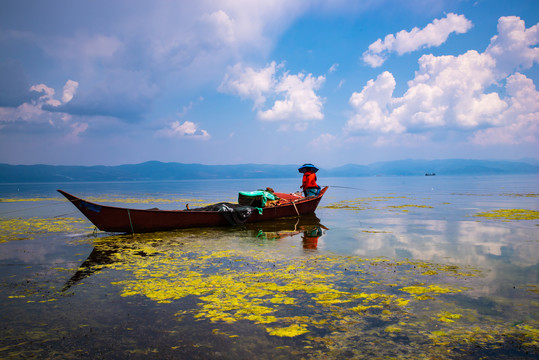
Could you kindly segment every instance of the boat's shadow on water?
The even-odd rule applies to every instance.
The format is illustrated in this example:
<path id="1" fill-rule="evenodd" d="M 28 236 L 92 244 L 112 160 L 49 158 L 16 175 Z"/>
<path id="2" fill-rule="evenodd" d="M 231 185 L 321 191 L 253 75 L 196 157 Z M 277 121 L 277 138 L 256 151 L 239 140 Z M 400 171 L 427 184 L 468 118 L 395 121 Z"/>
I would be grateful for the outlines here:
<path id="1" fill-rule="evenodd" d="M 164 247 L 183 247 L 187 241 L 200 238 L 225 239 L 236 238 L 243 242 L 256 243 L 279 240 L 295 236 L 301 239 L 302 248 L 308 251 L 316 251 L 319 239 L 329 229 L 323 225 L 314 213 L 305 215 L 255 223 L 246 223 L 242 225 L 230 227 L 217 227 L 186 229 L 162 232 L 135 234 L 114 234 L 100 238 L 99 233 L 94 233 L 94 246 L 87 258 L 61 289 L 63 293 L 78 283 L 110 265 L 117 263 L 123 258 L 122 254 L 127 253 L 141 257 L 153 256 L 159 254 Z M 153 248 L 157 251 L 148 251 Z M 134 252 L 133 249 L 139 249 Z"/>
<path id="2" fill-rule="evenodd" d="M 254 239 L 259 239 L 276 240 L 301 234 L 302 241 L 304 249 L 316 249 L 318 240 L 328 228 L 321 224 L 320 219 L 314 214 L 309 214 L 291 218 L 282 218 L 277 220 L 260 223 L 248 223 L 243 226 L 243 231 L 247 232 L 248 236 Z"/>

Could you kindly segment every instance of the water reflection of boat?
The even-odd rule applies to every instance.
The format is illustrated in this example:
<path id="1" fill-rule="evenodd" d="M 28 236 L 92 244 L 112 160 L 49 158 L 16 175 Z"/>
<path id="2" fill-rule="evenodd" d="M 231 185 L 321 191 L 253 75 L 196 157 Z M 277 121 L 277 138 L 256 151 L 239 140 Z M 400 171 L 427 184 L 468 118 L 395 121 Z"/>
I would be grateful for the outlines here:
<path id="1" fill-rule="evenodd" d="M 245 224 L 245 227 L 253 232 L 257 238 L 272 239 L 280 239 L 297 235 L 302 234 L 303 247 L 306 249 L 316 249 L 317 247 L 319 237 L 323 235 L 323 230 L 330 230 L 320 223 L 320 219 L 314 214 L 308 214 L 300 217 L 290 218 L 284 218 L 277 220 L 262 223 L 252 224 Z"/>
<path id="2" fill-rule="evenodd" d="M 293 231 L 303 231 L 305 228 L 321 226 L 325 229 L 328 229 L 320 223 L 320 219 L 313 213 L 309 213 L 298 217 L 285 217 L 278 219 L 273 220 L 260 223 L 247 223 L 243 225 L 243 228 L 249 230 L 255 229 L 264 231 L 265 232 Z"/>
<path id="3" fill-rule="evenodd" d="M 122 252 L 127 252 L 141 257 L 154 256 L 159 253 L 149 253 L 143 250 L 156 243 L 152 241 L 153 235 L 140 235 L 141 239 L 132 238 L 132 235 L 117 235 L 97 239 L 91 252 L 85 261 L 80 265 L 78 269 L 65 284 L 62 291 L 66 291 L 73 286 L 109 265 L 120 261 Z M 248 223 L 231 230 L 242 238 L 248 237 L 254 240 L 276 240 L 294 236 L 301 234 L 304 249 L 316 249 L 319 237 L 323 236 L 323 230 L 330 230 L 320 223 L 320 219 L 314 214 L 308 214 L 298 217 L 289 217 L 258 223 Z M 176 237 L 177 232 L 166 232 L 159 244 L 170 240 L 171 246 L 182 246 L 181 238 Z M 226 231 L 226 235 L 230 235 L 230 231 Z M 141 249 L 133 252 L 137 247 Z"/>
<path id="4" fill-rule="evenodd" d="M 74 285 L 83 280 L 98 272 L 107 266 L 118 262 L 123 258 L 122 253 L 128 253 L 143 257 L 152 256 L 157 253 L 148 253 L 146 249 L 151 245 L 150 238 L 139 239 L 135 239 L 130 235 L 117 235 L 98 238 L 95 239 L 94 246 L 91 252 L 86 259 L 82 263 L 77 270 L 64 285 L 61 291 L 65 291 Z M 139 251 L 132 252 L 133 248 L 141 247 Z"/>
<path id="5" fill-rule="evenodd" d="M 102 267 L 113 263 L 118 260 L 114 256 L 119 250 L 110 248 L 104 249 L 100 247 L 94 247 L 92 251 L 86 260 L 80 265 L 78 269 L 65 284 L 63 288 L 62 287 L 62 292 L 67 290 L 75 284 L 99 271 Z"/>
<path id="6" fill-rule="evenodd" d="M 264 207 L 261 212 L 250 206 L 240 206 L 241 209 L 231 208 L 234 204 L 226 204 L 225 208 L 212 209 L 171 210 L 148 209 L 148 210 L 124 208 L 101 205 L 86 201 L 60 190 L 57 190 L 70 201 L 100 230 L 110 232 L 138 233 L 171 230 L 176 229 L 230 225 L 232 223 L 247 223 L 265 221 L 286 217 L 298 216 L 314 212 L 328 187 L 324 187 L 317 196 L 304 197 L 291 194 L 275 193 L 280 199 L 279 203 L 271 207 Z"/>
<path id="7" fill-rule="evenodd" d="M 303 247 L 305 249 L 314 250 L 318 248 L 318 245 L 319 237 L 323 235 L 323 230 L 319 227 L 315 228 L 314 228 L 309 231 L 304 231 L 304 233 L 302 237 Z"/>

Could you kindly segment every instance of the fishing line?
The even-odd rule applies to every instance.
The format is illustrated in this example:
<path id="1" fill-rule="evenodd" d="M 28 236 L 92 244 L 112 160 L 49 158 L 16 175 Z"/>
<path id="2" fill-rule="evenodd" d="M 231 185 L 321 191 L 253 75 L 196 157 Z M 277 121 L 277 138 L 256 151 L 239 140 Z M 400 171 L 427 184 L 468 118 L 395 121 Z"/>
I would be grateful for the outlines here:
<path id="1" fill-rule="evenodd" d="M 339 188 L 350 189 L 363 191 L 367 191 L 366 189 L 351 187 L 342 186 L 328 185 L 330 187 Z"/>

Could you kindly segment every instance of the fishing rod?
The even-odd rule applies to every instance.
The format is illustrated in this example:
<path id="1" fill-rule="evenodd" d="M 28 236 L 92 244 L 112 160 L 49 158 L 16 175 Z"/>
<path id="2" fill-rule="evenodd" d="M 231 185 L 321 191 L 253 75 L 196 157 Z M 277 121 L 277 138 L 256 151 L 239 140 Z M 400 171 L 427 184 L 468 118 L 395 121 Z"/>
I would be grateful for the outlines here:
<path id="1" fill-rule="evenodd" d="M 366 189 L 352 187 L 340 186 L 332 185 L 328 185 L 326 186 L 337 188 L 352 189 L 354 190 L 367 191 Z"/>

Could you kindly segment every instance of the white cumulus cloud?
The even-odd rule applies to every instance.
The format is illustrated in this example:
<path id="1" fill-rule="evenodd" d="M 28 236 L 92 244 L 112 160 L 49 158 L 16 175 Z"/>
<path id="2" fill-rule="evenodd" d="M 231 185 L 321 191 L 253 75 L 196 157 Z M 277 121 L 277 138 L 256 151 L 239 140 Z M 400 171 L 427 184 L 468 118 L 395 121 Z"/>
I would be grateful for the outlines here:
<path id="1" fill-rule="evenodd" d="M 210 138 L 209 133 L 205 130 L 198 128 L 198 125 L 190 121 L 185 121 L 182 123 L 179 121 L 173 121 L 169 127 L 160 130 L 156 132 L 156 136 L 162 137 L 179 138 L 192 138 L 206 140 Z"/>
<path id="2" fill-rule="evenodd" d="M 276 68 L 276 63 L 273 62 L 261 70 L 257 70 L 239 63 L 230 68 L 218 89 L 221 92 L 237 95 L 244 99 L 247 98 L 253 100 L 255 108 L 261 106 L 266 100 L 266 95 L 274 88 Z"/>
<path id="3" fill-rule="evenodd" d="M 501 75 L 506 76 L 516 70 L 526 69 L 532 67 L 534 63 L 539 63 L 539 50 L 536 46 L 539 42 L 539 23 L 527 29 L 525 28 L 525 22 L 518 17 L 514 16 L 508 16 L 499 18 L 497 29 L 499 34 L 492 38 L 490 44 L 485 52 L 496 61 L 496 66 Z"/>
<path id="4" fill-rule="evenodd" d="M 316 93 L 325 80 L 325 76 L 316 77 L 311 74 L 299 73 L 295 75 L 285 72 L 281 74 L 276 73 L 284 67 L 273 62 L 264 68 L 257 70 L 242 64 L 237 64 L 230 68 L 219 88 L 219 91 L 250 99 L 254 101 L 253 109 L 257 109 L 257 115 L 260 120 L 267 121 L 303 122 L 323 119 L 323 98 Z M 274 99 L 270 109 L 266 105 L 269 98 Z M 295 129 L 302 130 L 306 128 L 305 124 Z"/>
<path id="5" fill-rule="evenodd" d="M 404 131 L 404 127 L 392 118 L 389 110 L 392 102 L 392 95 L 396 85 L 395 79 L 392 74 L 386 71 L 379 75 L 376 80 L 369 80 L 360 93 L 353 93 L 349 101 L 350 105 L 354 108 L 355 113 L 348 121 L 345 128 L 345 132 L 366 131 L 396 132 L 398 133 Z"/>
<path id="6" fill-rule="evenodd" d="M 327 133 L 325 133 L 320 135 L 316 138 L 312 140 L 311 140 L 310 144 L 315 147 L 326 148 L 333 146 L 338 145 L 338 138 L 334 135 Z"/>
<path id="7" fill-rule="evenodd" d="M 484 145 L 501 144 L 508 144 L 531 143 L 536 142 L 539 137 L 539 93 L 536 89 L 533 81 L 522 74 L 516 73 L 508 78 L 506 84 L 506 89 L 508 96 L 506 109 L 500 114 L 500 120 L 497 126 L 479 130 L 472 136 L 471 141 L 475 143 Z"/>
<path id="8" fill-rule="evenodd" d="M 363 61 L 372 67 L 378 67 L 383 64 L 391 52 L 395 52 L 400 55 L 414 51 L 419 49 L 428 47 L 439 46 L 445 42 L 451 33 L 465 33 L 472 27 L 472 23 L 462 15 L 450 13 L 444 18 L 435 20 L 422 29 L 415 27 L 410 32 L 403 30 L 394 35 L 389 33 L 383 40 L 379 39 L 370 45 L 363 55 Z"/>
<path id="9" fill-rule="evenodd" d="M 36 92 L 40 94 L 38 100 L 29 102 L 34 106 L 36 106 L 41 109 L 43 105 L 49 105 L 47 106 L 57 107 L 63 104 L 67 103 L 72 100 L 74 96 L 79 85 L 79 83 L 72 80 L 68 80 L 64 86 L 61 101 L 54 98 L 56 91 L 52 88 L 51 88 L 44 84 L 40 84 L 34 85 L 30 87 L 30 91 Z"/>
<path id="10" fill-rule="evenodd" d="M 489 46 L 483 53 L 472 50 L 458 56 L 445 56 L 423 55 L 419 60 L 419 67 L 413 79 L 408 82 L 408 90 L 400 97 L 392 97 L 396 84 L 392 74 L 386 71 L 375 80 L 370 80 L 361 91 L 353 93 L 349 101 L 354 110 L 343 129 L 349 134 L 358 134 L 366 132 L 375 132 L 389 134 L 419 134 L 435 130 L 441 134 L 448 131 L 462 131 L 473 143 L 484 144 L 530 142 L 539 141 L 539 96 L 531 79 L 515 71 L 529 68 L 539 61 L 539 53 L 535 47 L 539 41 L 537 34 L 538 24 L 527 29 L 523 21 L 515 17 L 501 17 L 498 24 L 499 35 L 493 37 Z M 505 85 L 505 91 L 500 87 Z"/>
<path id="11" fill-rule="evenodd" d="M 284 99 L 275 101 L 272 108 L 268 110 L 258 112 L 258 117 L 262 120 L 272 121 L 287 120 L 295 121 L 296 120 L 314 120 L 323 119 L 322 106 L 323 108 L 323 99 L 315 93 L 320 87 L 325 80 L 324 76 L 315 77 L 311 74 L 305 75 L 301 73 L 296 75 L 285 74 L 278 82 L 274 88 L 274 91 L 277 96 L 282 95 Z"/>
<path id="12" fill-rule="evenodd" d="M 52 106 L 58 106 L 62 103 L 58 100 L 54 99 L 55 91 L 54 89 L 49 87 L 44 84 L 38 84 L 30 87 L 30 90 L 38 93 L 42 93 L 44 95 L 40 95 L 38 102 L 39 105 L 46 104 Z"/>
<path id="13" fill-rule="evenodd" d="M 63 91 L 62 101 L 63 103 L 67 103 L 72 100 L 75 94 L 79 84 L 78 82 L 72 80 L 68 80 L 64 86 Z"/>
<path id="14" fill-rule="evenodd" d="M 67 139 L 71 141 L 75 142 L 79 140 L 79 135 L 83 133 L 87 130 L 88 126 L 88 124 L 83 122 L 81 123 L 77 122 L 70 125 L 71 129 L 71 132 L 67 135 Z"/>
<path id="15" fill-rule="evenodd" d="M 26 127 L 42 127 L 39 129 L 44 129 L 44 124 L 48 124 L 51 129 L 55 129 L 65 133 L 68 132 L 64 139 L 74 142 L 78 141 L 80 137 L 88 128 L 88 123 L 82 121 L 76 122 L 72 122 L 72 116 L 67 113 L 61 111 L 61 105 L 66 103 L 72 100 L 76 92 L 79 83 L 69 79 L 64 86 L 61 101 L 55 98 L 56 90 L 44 84 L 40 84 L 32 85 L 29 90 L 38 94 L 37 98 L 26 102 L 16 107 L 0 107 L 0 128 L 4 127 L 8 124 L 13 125 L 19 123 Z"/>

